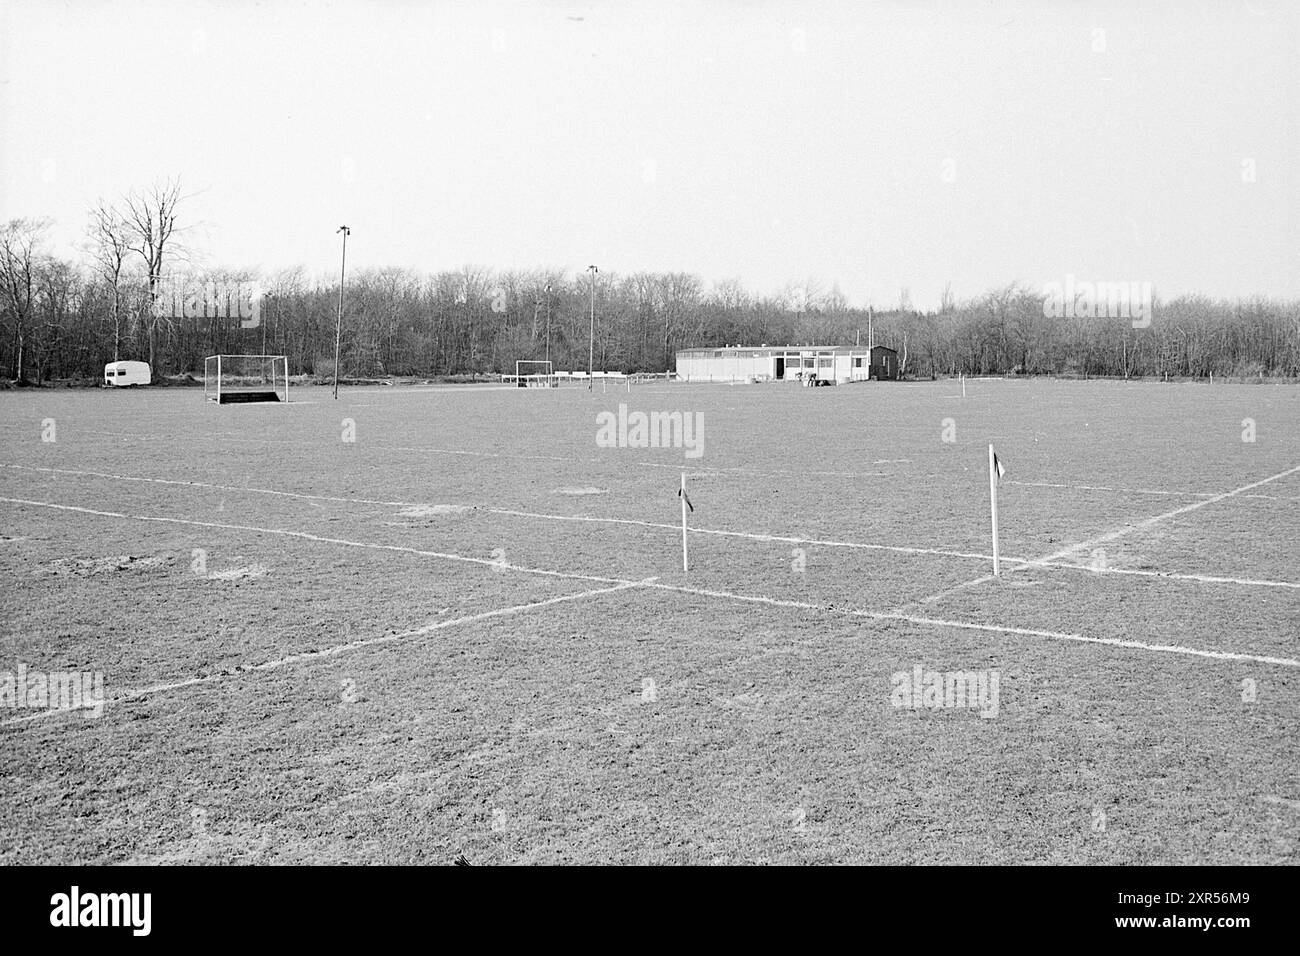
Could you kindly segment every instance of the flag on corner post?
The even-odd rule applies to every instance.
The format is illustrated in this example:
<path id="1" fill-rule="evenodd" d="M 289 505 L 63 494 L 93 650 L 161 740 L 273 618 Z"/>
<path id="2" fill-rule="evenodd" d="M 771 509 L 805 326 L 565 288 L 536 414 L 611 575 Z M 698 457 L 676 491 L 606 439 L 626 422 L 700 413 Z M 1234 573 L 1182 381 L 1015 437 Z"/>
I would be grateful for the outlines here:
<path id="1" fill-rule="evenodd" d="M 990 443 L 988 448 L 989 481 L 992 542 L 993 573 L 995 577 L 1000 576 L 1000 562 L 998 533 L 997 487 L 1006 471 L 1005 467 L 995 453 L 993 445 Z"/>
<path id="2" fill-rule="evenodd" d="M 693 514 L 693 509 L 686 491 L 686 473 L 684 469 L 681 473 L 681 482 L 678 494 L 682 503 L 681 511 L 682 533 L 682 564 L 684 573 L 689 573 L 688 548 L 688 525 L 687 521 L 688 507 Z"/>

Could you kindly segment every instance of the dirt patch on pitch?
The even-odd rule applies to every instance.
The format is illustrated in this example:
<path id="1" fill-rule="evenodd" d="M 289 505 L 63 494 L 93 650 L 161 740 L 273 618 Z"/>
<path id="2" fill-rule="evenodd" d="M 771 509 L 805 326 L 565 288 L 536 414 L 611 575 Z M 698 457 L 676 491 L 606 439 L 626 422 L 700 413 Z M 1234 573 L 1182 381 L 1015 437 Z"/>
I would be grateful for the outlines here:
<path id="1" fill-rule="evenodd" d="M 176 559 L 174 555 L 165 555 L 139 556 L 125 555 L 96 558 L 66 558 L 53 560 L 36 568 L 34 573 L 38 575 L 73 576 L 86 577 L 109 573 L 122 572 L 143 573 L 166 568 L 174 564 Z"/>

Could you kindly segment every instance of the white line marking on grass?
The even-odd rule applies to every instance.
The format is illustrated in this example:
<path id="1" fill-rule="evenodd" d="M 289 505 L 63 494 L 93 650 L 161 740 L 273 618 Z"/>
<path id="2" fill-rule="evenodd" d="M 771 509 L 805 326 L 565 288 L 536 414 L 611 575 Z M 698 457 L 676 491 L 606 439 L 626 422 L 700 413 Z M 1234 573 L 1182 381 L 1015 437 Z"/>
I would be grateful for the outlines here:
<path id="1" fill-rule="evenodd" d="M 114 480 L 171 485 L 193 488 L 271 495 L 311 501 L 328 501 L 342 503 L 355 503 L 402 507 L 414 506 L 422 503 L 417 502 L 338 497 L 241 486 L 234 486 L 195 481 L 123 475 L 84 470 L 60 469 L 44 467 L 9 464 L 0 464 L 0 467 L 32 471 L 104 478 Z"/>
<path id="2" fill-rule="evenodd" d="M 1113 492 L 1161 496 L 1212 497 L 1214 493 L 1205 493 L 1148 489 L 1140 489 L 1045 482 L 1029 482 L 1008 480 L 1003 483 L 1023 487 L 1069 490 Z"/>
<path id="3" fill-rule="evenodd" d="M 1043 488 L 1067 490 L 1096 491 L 1157 496 L 1204 498 L 1213 498 L 1218 493 L 1210 492 L 1182 491 L 1103 486 L 1084 485 L 1044 482 L 1031 482 L 1004 480 L 1004 484 L 1033 488 Z M 1256 494 L 1245 494 L 1238 496 L 1244 499 L 1289 502 L 1300 501 L 1300 497 Z"/>
<path id="4" fill-rule="evenodd" d="M 556 571 L 503 563 L 494 559 L 425 550 L 416 548 L 320 536 L 300 531 L 156 516 L 136 515 L 26 499 L 0 497 L 0 502 L 46 508 L 112 518 L 189 526 L 283 536 L 316 542 L 436 558 L 537 575 L 610 584 L 629 584 L 628 579 Z"/>
<path id="5" fill-rule="evenodd" d="M 906 603 L 894 610 L 900 613 L 906 609 L 919 605 L 932 603 L 964 590 L 993 581 L 997 580 L 996 575 L 988 574 L 967 581 L 921 598 Z M 1014 569 L 1008 569 L 1008 573 Z"/>
<path id="6" fill-rule="evenodd" d="M 694 527 L 689 527 L 689 533 L 743 538 L 756 541 L 816 545 L 849 549 L 878 550 L 899 553 L 953 557 L 989 561 L 991 556 L 956 551 L 825 540 Z M 634 519 L 557 515 L 506 509 L 485 509 L 492 513 L 525 518 L 577 522 L 622 524 L 677 531 L 681 525 L 643 521 Z"/>
<path id="7" fill-rule="evenodd" d="M 329 496 L 241 486 L 222 485 L 205 482 L 122 475 L 90 471 L 7 464 L 0 467 L 31 471 L 96 477 L 124 481 L 164 484 L 184 487 L 268 495 L 303 500 L 314 507 L 322 507 L 314 502 L 324 501 L 347 504 L 366 504 L 405 508 L 426 507 L 427 503 Z M 744 538 L 755 541 L 947 557 L 986 562 L 991 561 L 991 555 L 970 552 L 806 538 L 705 528 L 690 527 L 690 533 Z M 1300 589 L 1300 583 L 1151 570 L 1094 567 L 1058 560 L 1003 557 L 1002 561 L 1014 565 L 1066 569 L 1091 573 L 1137 575 L 1184 581 Z M 677 531 L 680 525 L 610 517 L 562 515 L 501 508 L 483 508 L 483 512 L 511 517 L 566 522 L 618 524 Z M 956 586 L 953 590 L 961 590 L 993 579 L 990 574 Z M 919 600 L 903 606 L 927 602 L 954 592 L 945 591 L 929 598 Z M 387 526 L 411 528 L 410 523 L 384 522 Z"/>
<path id="8" fill-rule="evenodd" d="M 1300 800 L 1295 800 L 1273 795 L 1262 795 L 1261 797 L 1264 801 L 1286 807 L 1290 809 L 1300 811 Z"/>
<path id="9" fill-rule="evenodd" d="M 1167 572 L 1152 570 L 1105 567 L 1100 568 L 1059 561 L 1026 561 L 1002 558 L 1002 560 L 1028 566 L 1068 569 L 1100 574 L 1112 574 L 1153 577 L 1165 579 L 1252 586 L 1300 589 L 1300 583 L 1273 580 L 1207 575 L 1177 572 Z"/>
<path id="10" fill-rule="evenodd" d="M 407 631 L 354 641 L 319 650 L 309 651 L 251 665 L 238 665 L 222 672 L 130 690 L 104 701 L 103 706 L 121 704 L 167 692 L 221 681 L 243 674 L 275 670 L 297 663 L 322 659 L 369 647 L 421 637 L 440 630 L 499 617 L 526 613 L 538 609 L 649 585 L 659 580 L 652 577 L 639 581 L 625 580 L 615 585 L 487 611 L 446 620 L 441 620 Z M 0 722 L 0 726 L 26 723 L 52 716 L 75 712 L 85 708 L 55 708 L 36 712 Z"/>
<path id="11" fill-rule="evenodd" d="M 213 490 L 262 494 L 313 501 L 379 505 L 404 508 L 425 506 L 426 503 L 326 496 L 269 489 L 223 485 L 202 482 L 120 475 L 88 471 L 5 464 L 0 466 L 25 470 L 80 475 L 118 480 L 164 484 Z M 688 530 L 693 533 L 737 537 L 758 541 L 799 544 L 961 558 L 986 561 L 991 560 L 989 555 L 944 550 L 813 539 L 693 527 Z M 630 519 L 550 514 L 511 509 L 484 508 L 487 513 L 532 519 L 557 521 L 620 524 L 676 531 L 679 525 Z"/>
<path id="12" fill-rule="evenodd" d="M 739 594 L 732 592 L 660 583 L 646 585 L 652 588 L 779 607 L 842 614 L 876 620 L 897 620 L 915 624 L 1063 640 L 1156 652 L 1171 653 L 1221 660 L 1247 661 L 1290 667 L 1300 667 L 1300 660 L 1295 659 L 1231 652 L 1207 650 L 1176 645 L 1151 644 L 1146 642 L 1106 638 L 1099 638 L 1070 633 L 924 617 L 894 612 L 876 612 L 863 609 L 848 609 L 841 611 L 821 605 L 792 600 Z"/>
<path id="13" fill-rule="evenodd" d="M 149 521 L 287 536 L 323 543 L 410 554 L 564 579 L 582 580 L 623 587 L 644 587 L 770 606 L 818 611 L 877 620 L 898 620 L 912 623 L 1027 636 L 1032 636 L 1118 647 L 1187 655 L 1219 660 L 1236 660 L 1300 668 L 1300 660 L 1242 653 L 1214 651 L 1174 645 L 1162 645 L 1016 627 L 920 617 L 895 611 L 880 612 L 849 608 L 843 610 L 800 601 L 663 583 L 654 578 L 635 580 L 525 567 L 500 563 L 495 560 L 405 547 L 322 537 L 301 532 L 171 518 L 131 515 L 52 503 L 0 497 L 0 501 L 121 519 Z"/>
<path id="14" fill-rule="evenodd" d="M 1088 550 L 1140 530 L 1145 530 L 1161 522 L 1205 507 L 1242 494 L 1253 489 L 1300 472 L 1300 466 L 1296 466 L 1271 476 L 1158 515 L 1153 516 L 1058 551 L 1039 559 L 1043 561 L 1051 561 L 1066 557 L 1081 550 Z"/>
<path id="15" fill-rule="evenodd" d="M 1158 652 L 1195 656 L 1218 660 L 1247 661 L 1289 667 L 1300 667 L 1300 660 L 1295 659 L 1193 648 L 1180 645 L 1155 644 L 1139 641 L 1091 637 L 1078 634 L 999 625 L 993 625 L 901 615 L 870 612 L 868 616 L 878 619 L 897 619 L 919 624 L 1038 637 Z"/>
<path id="16" fill-rule="evenodd" d="M 1064 569 L 1102 575 L 1109 574 L 1150 577 L 1176 581 L 1190 581 L 1202 583 L 1295 589 L 1300 590 L 1300 583 L 1284 581 L 1149 570 L 1106 567 L 1100 568 L 1057 560 L 1032 560 L 1002 557 L 1003 564 L 1013 564 L 1023 568 L 1031 567 Z M 942 598 L 977 585 L 996 580 L 992 574 L 979 577 L 904 605 L 899 610 L 921 604 L 932 603 Z"/>
<path id="17" fill-rule="evenodd" d="M 1070 546 L 1029 562 L 1014 562 L 1022 567 L 1052 563 L 1068 557 L 1082 550 L 1089 550 L 1137 531 L 1147 529 L 1160 522 L 1242 494 L 1253 489 L 1299 472 L 1299 465 L 1265 478 L 1248 484 L 1140 521 Z M 916 605 L 931 603 L 959 591 L 995 580 L 992 574 L 982 576 L 922 598 L 907 603 L 895 610 L 899 612 Z M 1013 572 L 1019 568 L 1013 567 L 1008 573 Z M 1235 583 L 1248 583 L 1244 580 Z"/>

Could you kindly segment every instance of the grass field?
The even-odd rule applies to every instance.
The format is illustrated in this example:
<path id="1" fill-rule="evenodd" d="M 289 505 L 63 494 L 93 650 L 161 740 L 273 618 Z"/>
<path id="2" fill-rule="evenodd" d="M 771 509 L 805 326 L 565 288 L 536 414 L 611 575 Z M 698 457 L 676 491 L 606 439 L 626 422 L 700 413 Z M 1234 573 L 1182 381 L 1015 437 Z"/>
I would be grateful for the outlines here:
<path id="1" fill-rule="evenodd" d="M 1293 387 L 972 380 L 964 400 L 956 382 L 833 387 L 647 385 L 626 391 L 448 388 L 297 389 L 289 406 L 212 406 L 191 390 L 0 392 L 0 672 L 102 672 L 103 712 L 0 707 L 0 863 L 447 863 L 463 852 L 473 863 L 1295 863 L 1300 852 L 1300 391 Z M 596 415 L 618 407 L 700 415 L 704 452 L 598 446 Z M 894 674 L 922 671 L 998 674 L 996 717 L 968 707 L 896 707 Z M 999 491 L 1003 575 L 991 579 L 987 443 L 1010 467 Z M 693 506 L 689 574 L 682 573 L 678 476 L 686 469 Z"/>

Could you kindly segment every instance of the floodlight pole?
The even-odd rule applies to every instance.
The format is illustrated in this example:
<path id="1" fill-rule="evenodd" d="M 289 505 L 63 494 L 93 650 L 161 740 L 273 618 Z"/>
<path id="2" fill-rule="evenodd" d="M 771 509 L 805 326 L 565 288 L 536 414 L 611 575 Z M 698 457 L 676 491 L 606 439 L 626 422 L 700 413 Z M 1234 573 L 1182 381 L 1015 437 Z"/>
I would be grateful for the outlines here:
<path id="1" fill-rule="evenodd" d="M 593 390 L 594 378 L 594 331 L 595 309 L 596 279 L 598 272 L 597 266 L 591 264 L 588 268 L 592 275 L 591 290 L 591 313 L 589 347 L 589 390 Z"/>
<path id="2" fill-rule="evenodd" d="M 341 232 L 343 237 L 340 286 L 336 324 L 336 338 L 333 398 L 337 401 L 338 393 L 339 367 L 341 335 L 341 320 L 343 311 L 346 258 L 346 240 L 350 232 L 350 228 L 343 224 L 336 232 Z"/>
<path id="3" fill-rule="evenodd" d="M 546 328 L 545 335 L 546 361 L 550 363 L 550 335 L 551 313 L 551 295 L 552 287 L 549 282 L 545 285 L 546 309 Z"/>

